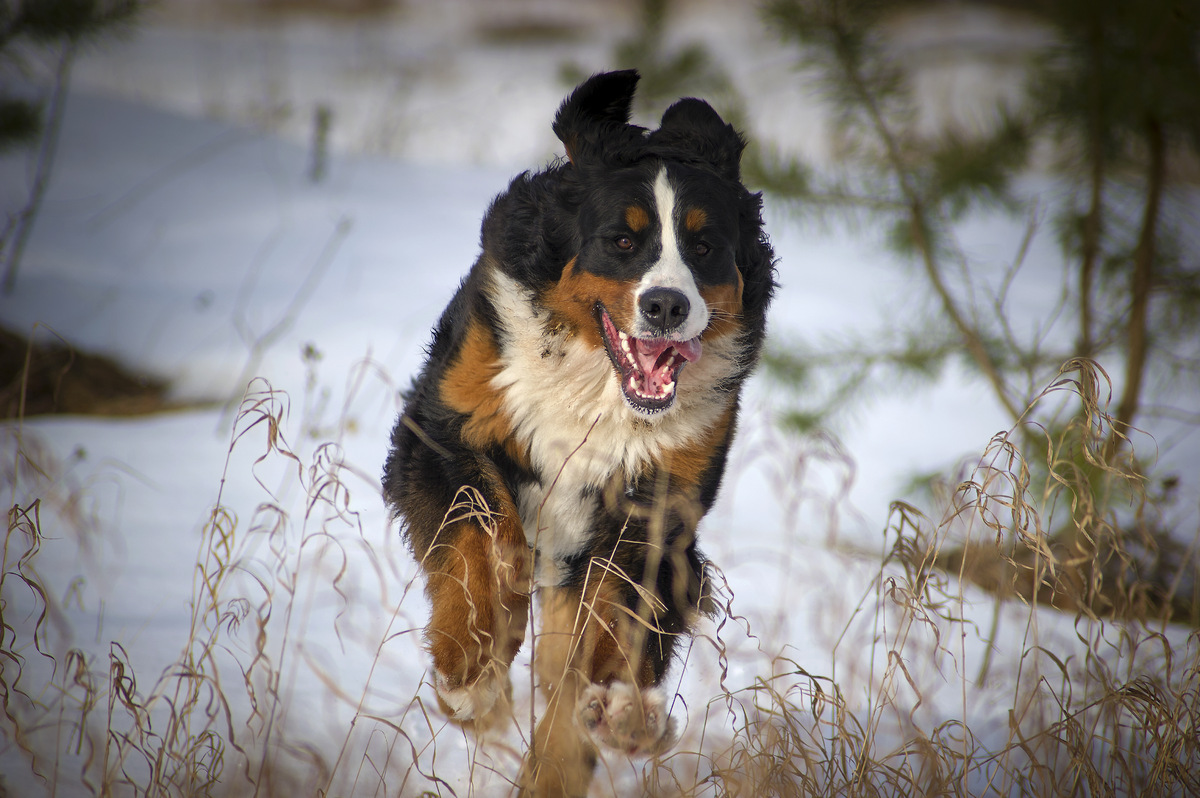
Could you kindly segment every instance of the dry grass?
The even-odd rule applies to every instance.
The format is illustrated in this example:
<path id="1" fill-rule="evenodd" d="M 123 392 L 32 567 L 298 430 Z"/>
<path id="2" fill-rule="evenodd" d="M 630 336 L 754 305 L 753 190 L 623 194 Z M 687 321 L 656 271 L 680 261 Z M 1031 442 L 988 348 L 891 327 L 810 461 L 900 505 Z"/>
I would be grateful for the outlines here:
<path id="1" fill-rule="evenodd" d="M 1200 570 L 1196 535 L 1168 528 L 1162 516 L 1169 490 L 1155 495 L 1140 456 L 1130 441 L 1116 432 L 1099 399 L 1112 392 L 1105 373 L 1090 362 L 1073 361 L 1065 365 L 1060 380 L 1042 393 L 1037 402 L 1050 401 L 1066 389 L 1082 407 L 1067 422 L 1051 426 L 1025 425 L 1024 447 L 1045 453 L 1038 462 L 1026 461 L 1008 434 L 993 440 L 988 449 L 989 469 L 1013 483 L 1007 492 L 1017 495 L 1010 513 L 1020 516 L 1007 522 L 992 516 L 983 519 L 989 534 L 964 538 L 937 551 L 937 565 L 998 595 L 1093 618 L 1106 617 L 1122 620 L 1200 625 L 1197 607 Z M 978 490 L 971 479 L 958 490 Z M 1044 507 L 1050 514 L 1043 519 L 1038 510 Z"/>
<path id="2" fill-rule="evenodd" d="M 46 327 L 35 326 L 32 339 L 0 327 L 0 419 L 14 419 L 55 413 L 103 415 L 135 415 L 168 409 L 165 380 L 132 372 L 109 358 L 76 350 L 57 338 Z"/>
<path id="3" fill-rule="evenodd" d="M 1139 583 L 1130 577 L 1110 594 L 1125 596 L 1122 613 L 1102 615 L 1080 600 L 1068 611 L 1046 609 L 1043 591 L 984 594 L 936 565 L 953 546 L 993 547 L 1010 570 L 1058 595 L 1093 588 L 1101 568 L 1070 560 L 1047 544 L 1051 532 L 1072 525 L 1116 559 L 1131 548 L 1128 519 L 1153 516 L 1143 484 L 1124 456 L 1085 445 L 1105 438 L 1108 427 L 1091 364 L 1074 363 L 1044 397 L 1081 396 L 1087 475 L 1051 441 L 1044 467 L 1026 462 L 1015 430 L 994 437 L 936 518 L 902 502 L 894 504 L 882 563 L 829 553 L 845 570 L 827 583 L 860 585 L 858 597 L 822 616 L 799 620 L 827 630 L 832 657 L 796 648 L 748 615 L 717 570 L 717 614 L 687 651 L 687 672 L 699 683 L 681 689 L 673 712 L 688 720 L 681 743 L 661 758 L 634 762 L 606 757 L 592 793 L 707 796 L 810 795 L 1179 795 L 1200 793 L 1200 636 L 1149 614 L 1137 614 Z M 359 473 L 345 460 L 336 423 L 321 443 L 292 445 L 289 398 L 258 381 L 241 404 L 195 560 L 187 631 L 169 665 L 148 673 L 121 640 L 81 644 L 67 632 L 74 615 L 52 572 L 57 550 L 97 546 L 106 520 L 87 513 L 86 485 L 75 484 L 36 435 L 18 424 L 5 427 L 3 479 L 11 494 L 0 584 L 0 757 L 9 783 L 39 785 L 51 795 L 489 795 L 509 791 L 541 705 L 531 679 L 516 678 L 510 728 L 476 738 L 448 723 L 437 711 L 418 656 L 424 611 L 414 569 L 387 529 L 364 526 L 380 501 L 373 473 Z M 1094 500 L 1097 468 L 1118 495 L 1136 497 L 1118 509 Z M 340 650 L 325 650 L 309 641 L 333 639 Z"/>

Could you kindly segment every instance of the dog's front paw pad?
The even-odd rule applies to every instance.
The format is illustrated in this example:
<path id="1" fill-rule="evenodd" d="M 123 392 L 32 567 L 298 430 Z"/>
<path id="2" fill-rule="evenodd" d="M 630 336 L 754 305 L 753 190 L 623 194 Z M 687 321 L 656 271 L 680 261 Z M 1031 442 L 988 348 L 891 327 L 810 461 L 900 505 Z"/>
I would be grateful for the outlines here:
<path id="1" fill-rule="evenodd" d="M 632 755 L 648 755 L 662 753 L 674 743 L 672 723 L 667 710 L 666 696 L 659 690 L 651 688 L 641 692 L 629 683 L 615 682 L 606 687 L 594 684 L 586 689 L 580 699 L 578 714 L 581 723 L 598 742 Z"/>

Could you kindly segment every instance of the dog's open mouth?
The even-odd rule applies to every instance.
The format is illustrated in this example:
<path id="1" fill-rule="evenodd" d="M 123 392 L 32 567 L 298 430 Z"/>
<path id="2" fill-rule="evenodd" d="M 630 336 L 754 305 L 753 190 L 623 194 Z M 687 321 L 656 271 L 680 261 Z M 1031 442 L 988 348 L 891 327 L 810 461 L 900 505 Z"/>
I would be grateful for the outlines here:
<path id="1" fill-rule="evenodd" d="M 674 401 L 678 376 L 685 363 L 700 360 L 702 347 L 699 337 L 684 341 L 655 338 L 638 339 L 619 330 L 603 307 L 597 307 L 598 313 L 609 355 L 618 373 L 623 393 L 632 407 L 646 413 L 655 413 L 667 409 Z"/>

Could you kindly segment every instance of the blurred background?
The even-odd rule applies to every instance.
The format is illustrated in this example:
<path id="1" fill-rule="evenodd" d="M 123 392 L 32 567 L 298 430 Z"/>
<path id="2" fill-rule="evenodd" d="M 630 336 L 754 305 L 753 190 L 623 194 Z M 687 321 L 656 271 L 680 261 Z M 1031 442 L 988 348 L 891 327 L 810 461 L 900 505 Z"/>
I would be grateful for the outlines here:
<path id="1" fill-rule="evenodd" d="M 7 169 L 5 228 L 0 243 L 5 294 L 12 295 L 54 166 L 59 132 L 73 94 L 230 126 L 226 135 L 270 134 L 300 152 L 310 186 L 338 178 L 338 159 L 364 157 L 435 168 L 492 170 L 498 191 L 502 176 L 548 163 L 560 153 L 548 120 L 569 87 L 596 70 L 634 66 L 643 73 L 635 121 L 652 126 L 655 111 L 679 96 L 704 96 L 744 131 L 751 144 L 743 168 L 748 184 L 763 191 L 780 249 L 784 304 L 777 308 L 766 372 L 780 427 L 811 442 L 849 447 L 871 527 L 881 524 L 891 497 L 930 497 L 939 483 L 954 485 L 954 466 L 982 436 L 1032 417 L 1059 430 L 1076 418 L 1072 406 L 1026 412 L 1063 365 L 1079 359 L 1101 366 L 1119 439 L 1136 429 L 1153 433 L 1156 467 L 1169 487 L 1195 445 L 1197 328 L 1200 306 L 1194 197 L 1200 122 L 1194 0 L 1155 0 L 1133 9 L 1116 2 L 969 0 L 739 2 L 648 0 L 296 0 L 8 0 L 4 5 L 6 86 L 0 128 Z M 196 174 L 230 142 L 217 136 L 151 166 L 92 222 L 92 228 L 183 172 Z M 167 363 L 135 363 L 150 394 L 210 402 L 239 392 L 237 379 L 214 393 L 214 375 L 170 373 Z M 977 409 L 980 425 L 914 432 L 903 399 Z M 9 414 L 15 414 L 25 359 L 20 341 L 11 337 L 6 375 Z M 877 480 L 866 442 L 884 446 L 890 478 Z M 6 307 L 11 324 L 43 321 L 14 298 Z M 119 355 L 102 337 L 69 345 Z"/>
<path id="2" fill-rule="evenodd" d="M 657 107 L 666 97 L 689 93 L 709 96 L 726 111 L 739 106 L 751 137 L 823 160 L 834 156 L 827 107 L 795 69 L 799 57 L 784 24 L 764 17 L 761 3 L 610 0 L 486 0 L 343 2 L 287 2 L 271 0 L 165 0 L 144 5 L 119 41 L 89 47 L 74 76 L 75 86 L 190 114 L 250 124 L 309 144 L 317 127 L 324 126 L 327 145 L 338 151 L 380 153 L 428 162 L 490 164 L 519 169 L 558 152 L 542 117 L 581 76 L 620 63 L 636 64 L 648 75 L 644 107 Z M 998 103 L 1011 101 L 1020 91 L 1029 55 L 1048 39 L 1046 21 L 1018 2 L 893 2 L 877 33 L 887 36 L 892 54 L 911 70 L 927 132 L 950 120 L 975 130 L 992 123 Z"/>
<path id="3" fill-rule="evenodd" d="M 1135 750 L 1152 763 L 1165 751 L 1191 769 L 1104 771 L 1100 783 L 1180 791 L 1196 786 L 1198 698 L 1180 677 L 1200 651 L 1200 198 L 1200 3 L 1195 0 L 360 0 L 0 0 L 0 395 L 10 519 L 0 595 L 24 613 L 14 629 L 3 682 L 24 704 L 7 716 L 0 762 L 45 762 L 32 729 L 85 729 L 41 722 L 66 707 L 41 696 L 83 690 L 56 670 L 30 689 L 38 651 L 77 664 L 101 686 L 113 661 L 155 675 L 178 637 L 228 627 L 230 616 L 188 594 L 200 527 L 199 572 L 241 562 L 254 584 L 212 588 L 212 596 L 266 594 L 255 606 L 265 630 L 272 599 L 318 594 L 367 614 L 398 603 L 410 629 L 421 625 L 412 569 L 378 500 L 377 474 L 401 390 L 420 363 L 429 328 L 477 253 L 478 223 L 489 201 L 515 173 L 551 164 L 562 152 L 549 123 L 569 88 L 594 71 L 635 66 L 643 73 L 633 120 L 648 127 L 674 98 L 703 96 L 748 137 L 742 177 L 763 196 L 781 282 L 763 364 L 748 393 L 729 479 L 704 532 L 739 601 L 729 612 L 754 626 L 681 693 L 785 672 L 813 702 L 844 687 L 872 731 L 885 705 L 899 718 L 875 749 L 839 724 L 823 750 L 783 748 L 783 758 L 875 756 L 879 774 L 903 771 L 889 756 L 955 722 L 971 727 L 982 747 L 962 770 L 985 785 L 1004 756 L 1062 757 L 1027 794 L 1070 794 L 1069 764 Z M 335 665 L 362 670 L 384 656 L 397 685 L 362 687 L 388 719 L 412 711 L 424 674 L 411 638 L 387 653 L 367 621 L 351 635 L 317 609 L 302 673 L 346 707 Z M 383 597 L 345 598 L 341 572 L 300 568 L 312 508 L 326 500 L 338 545 L 363 548 L 355 573 Z M 1122 737 L 1131 720 L 1107 705 L 1148 681 L 1169 711 L 1179 735 L 1140 746 Z M 261 410 L 271 430 L 263 458 L 226 461 Z M 1068 720 L 1095 709 L 1098 748 L 1064 742 Z M 34 533 L 37 508 L 75 548 L 60 557 Z M 883 584 L 905 584 L 904 623 L 888 627 Z M 1138 655 L 1140 634 L 1170 638 L 1164 664 Z M 1066 678 L 1056 689 L 1028 676 L 1029 662 L 1051 662 Z M 358 488 L 353 503 L 312 474 L 327 468 Z M 974 640 L 944 663 L 946 629 Z M 266 661 L 250 642 L 235 666 L 252 673 Z M 255 542 L 265 509 L 289 519 Z M 150 733 L 122 738 L 136 751 L 160 751 Z M 934 631 L 930 640 L 908 641 L 914 617 Z M 296 652 L 271 626 L 277 660 Z M 111 637 L 136 652 L 126 661 L 105 648 Z M 748 720 L 730 733 L 752 739 L 762 730 Z M 213 500 L 242 521 L 214 522 Z M 96 770 L 76 743 L 72 768 Z M 132 729 L 149 730 L 131 697 Z M 1039 646 L 1035 616 L 1056 645 Z"/>

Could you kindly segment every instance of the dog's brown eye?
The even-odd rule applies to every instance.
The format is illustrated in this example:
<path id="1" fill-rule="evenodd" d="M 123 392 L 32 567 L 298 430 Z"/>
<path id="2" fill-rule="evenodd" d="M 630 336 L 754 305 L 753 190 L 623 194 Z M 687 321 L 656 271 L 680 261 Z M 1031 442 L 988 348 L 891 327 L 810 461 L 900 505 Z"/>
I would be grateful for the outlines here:
<path id="1" fill-rule="evenodd" d="M 628 251 L 633 249 L 633 242 L 631 238 L 627 236 L 622 236 L 615 239 L 614 243 L 620 250 Z"/>
<path id="2" fill-rule="evenodd" d="M 696 244 L 693 248 L 694 253 L 698 256 L 702 256 L 707 255 L 710 251 L 710 246 L 705 243 L 701 242 Z"/>

